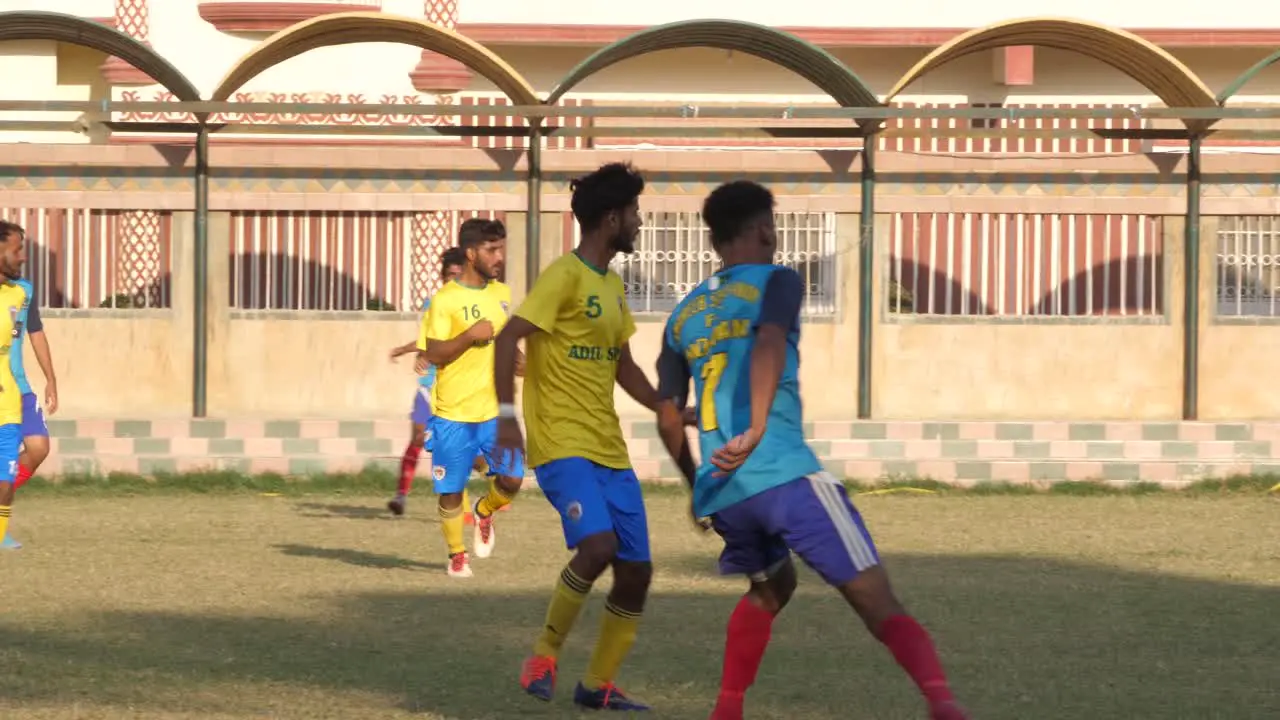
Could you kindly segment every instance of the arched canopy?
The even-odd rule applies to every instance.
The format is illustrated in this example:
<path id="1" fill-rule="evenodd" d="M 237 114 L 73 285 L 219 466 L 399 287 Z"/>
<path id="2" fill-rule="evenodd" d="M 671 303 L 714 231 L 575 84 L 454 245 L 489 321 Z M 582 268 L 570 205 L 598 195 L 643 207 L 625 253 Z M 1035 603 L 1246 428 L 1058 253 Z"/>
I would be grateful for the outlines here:
<path id="1" fill-rule="evenodd" d="M 1234 80 L 1218 94 L 1217 100 L 1220 104 L 1224 104 L 1238 93 L 1261 72 L 1280 61 L 1280 50 L 1277 50 L 1253 65 Z"/>
<path id="2" fill-rule="evenodd" d="M 1214 95 L 1192 71 L 1163 49 L 1129 32 L 1085 21 L 1056 18 L 1035 18 L 1003 22 L 967 32 L 940 46 L 915 65 L 901 78 L 887 96 L 892 99 L 923 76 L 950 62 L 975 53 L 997 48 L 1028 45 L 1052 48 L 1080 53 L 1109 65 L 1137 81 L 1154 94 L 1168 107 L 1213 107 L 1218 105 Z M 1206 127 L 1212 122 L 1183 120 L 1190 127 Z"/>
<path id="3" fill-rule="evenodd" d="M 220 82 L 212 96 L 212 101 L 224 101 L 257 75 L 282 62 L 314 49 L 331 46 L 370 42 L 403 43 L 441 54 L 459 62 L 492 82 L 516 105 L 536 105 L 540 101 L 530 84 L 503 60 L 486 48 L 459 34 L 420 19 L 370 12 L 350 12 L 323 15 L 285 28 L 269 37 L 238 61 Z"/>
<path id="4" fill-rule="evenodd" d="M 0 41 L 23 40 L 49 40 L 93 49 L 121 59 L 149 76 L 171 93 L 180 101 L 197 102 L 201 100 L 198 90 L 178 69 L 150 48 L 125 34 L 94 21 L 62 13 L 39 11 L 0 12 Z"/>
<path id="5" fill-rule="evenodd" d="M 828 52 L 789 33 L 753 23 L 725 20 L 693 20 L 667 24 L 636 32 L 601 49 L 576 66 L 554 89 L 545 102 L 553 104 L 587 78 L 617 63 L 643 55 L 666 50 L 702 47 L 736 51 L 766 60 L 798 74 L 828 94 L 842 107 L 880 107 L 878 97 L 848 68 Z"/>

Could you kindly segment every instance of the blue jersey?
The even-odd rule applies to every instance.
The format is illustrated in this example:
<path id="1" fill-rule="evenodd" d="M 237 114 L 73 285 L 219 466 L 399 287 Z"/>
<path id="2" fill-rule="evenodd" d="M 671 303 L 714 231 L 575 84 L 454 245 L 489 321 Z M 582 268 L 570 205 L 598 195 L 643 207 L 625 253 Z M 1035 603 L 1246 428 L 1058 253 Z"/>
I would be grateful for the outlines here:
<path id="1" fill-rule="evenodd" d="M 33 332 L 40 332 L 43 328 L 38 309 L 38 303 L 34 301 L 34 289 L 30 282 L 25 279 L 18 279 L 10 283 L 20 287 L 25 291 L 26 301 L 13 319 L 13 339 L 9 355 L 10 369 L 22 394 L 33 392 L 25 373 L 23 354 L 23 347 L 26 334 Z"/>
<path id="2" fill-rule="evenodd" d="M 434 365 L 428 365 L 426 371 L 419 376 L 419 385 L 429 393 L 432 389 L 436 381 L 437 369 Z M 429 297 L 424 301 L 422 309 L 425 316 L 430 307 L 430 298 Z"/>
<path id="3" fill-rule="evenodd" d="M 702 517 L 824 468 L 805 440 L 798 376 L 799 313 L 805 284 L 793 269 L 774 265 L 739 265 L 725 268 L 700 284 L 676 307 L 668 321 L 659 366 L 663 397 L 682 401 L 692 379 L 699 416 L 701 461 L 693 491 L 695 511 Z M 764 325 L 779 325 L 787 331 L 786 361 L 762 440 L 743 465 L 727 478 L 712 477 L 716 469 L 709 461 L 712 454 L 751 425 L 750 361 L 757 330 Z"/>

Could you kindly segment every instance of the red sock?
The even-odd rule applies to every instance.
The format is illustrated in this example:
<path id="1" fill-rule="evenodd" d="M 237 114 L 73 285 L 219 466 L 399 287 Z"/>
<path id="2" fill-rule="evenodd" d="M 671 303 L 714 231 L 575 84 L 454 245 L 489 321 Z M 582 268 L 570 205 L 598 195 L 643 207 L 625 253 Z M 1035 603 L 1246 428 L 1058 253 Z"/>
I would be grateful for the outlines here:
<path id="1" fill-rule="evenodd" d="M 15 480 L 15 490 L 23 487 L 33 475 L 33 471 L 26 466 L 20 464 L 18 467 L 18 471 Z"/>
<path id="2" fill-rule="evenodd" d="M 418 464 L 422 448 L 416 445 L 410 444 L 406 448 L 401 461 L 397 495 L 406 495 L 410 492 Z"/>
<path id="3" fill-rule="evenodd" d="M 771 637 L 771 628 L 775 616 L 750 602 L 745 595 L 737 605 L 728 622 L 720 695 L 717 705 L 717 717 L 741 717 L 742 699 L 745 693 L 754 682 L 761 662 Z"/>
<path id="4" fill-rule="evenodd" d="M 898 663 L 917 685 L 927 701 L 932 705 L 953 699 L 945 674 L 929 634 L 915 619 L 907 615 L 898 615 L 889 618 L 882 623 L 878 631 L 879 640 L 888 647 Z"/>

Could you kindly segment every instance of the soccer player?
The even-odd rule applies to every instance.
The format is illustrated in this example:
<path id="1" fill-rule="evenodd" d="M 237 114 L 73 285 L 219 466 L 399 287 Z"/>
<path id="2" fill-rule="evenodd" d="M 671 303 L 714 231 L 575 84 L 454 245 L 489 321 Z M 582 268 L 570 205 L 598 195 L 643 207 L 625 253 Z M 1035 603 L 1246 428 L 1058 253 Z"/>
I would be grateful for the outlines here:
<path id="1" fill-rule="evenodd" d="M 790 599 L 797 583 L 790 553 L 794 552 L 840 593 L 918 686 L 934 720 L 961 720 L 966 717 L 955 701 L 929 635 L 907 612 L 895 596 L 871 537 L 841 483 L 827 473 L 805 441 L 798 378 L 799 313 L 805 284 L 794 270 L 772 264 L 777 243 L 771 191 L 755 183 L 737 180 L 717 188 L 705 201 L 702 214 L 723 267 L 678 304 L 668 321 L 659 361 L 659 430 L 665 444 L 692 488 L 695 514 L 708 518 L 725 542 L 719 565 L 723 574 L 745 574 L 751 584 L 729 619 L 720 692 L 711 720 L 742 720 L 745 691 L 752 685 L 770 637 L 774 619 Z M 691 379 L 697 396 L 702 466 L 694 467 L 681 418 Z"/>
<path id="2" fill-rule="evenodd" d="M 489 467 L 490 489 L 475 505 L 475 555 L 483 559 L 490 556 L 494 546 L 493 513 L 510 503 L 522 484 L 524 471 L 521 457 L 499 458 L 496 451 L 498 403 L 494 387 L 494 334 L 508 322 L 511 296 L 509 287 L 498 281 L 505 258 L 505 229 L 501 222 L 478 219 L 464 221 L 459 232 L 459 244 L 466 257 L 461 274 L 437 292 L 423 321 L 419 341 L 419 368 L 428 363 L 438 368 L 434 393 L 436 405 L 431 423 L 433 476 L 442 530 L 449 553 L 448 575 L 459 579 L 473 576 L 464 542 L 463 495 L 476 455 L 483 455 Z"/>
<path id="3" fill-rule="evenodd" d="M 615 676 L 633 644 L 652 575 L 646 514 L 640 486 L 630 461 L 614 403 L 614 382 L 647 408 L 656 408 L 656 391 L 632 357 L 628 342 L 635 330 L 620 277 L 607 267 L 617 253 L 633 253 L 641 222 L 637 201 L 645 186 L 642 176 L 628 165 L 615 162 L 571 183 L 571 208 L 582 232 L 579 247 L 547 267 L 497 341 L 495 380 L 500 410 L 499 446 L 518 454 L 524 452 L 524 440 L 513 406 L 517 342 L 526 339 L 527 366 L 523 394 L 523 414 L 528 430 L 527 458 L 547 499 L 561 516 L 566 545 L 576 552 L 561 573 L 532 655 L 524 664 L 520 681 L 527 694 L 550 701 L 555 686 L 558 655 L 594 582 L 611 566 L 614 576 L 597 642 L 583 679 L 575 688 L 574 701 L 579 707 L 626 711 L 648 710 L 647 706 L 626 696 L 614 686 Z"/>
<path id="4" fill-rule="evenodd" d="M 5 278 L 0 284 L 0 354 L 10 355 L 15 351 L 22 352 L 18 341 L 23 331 L 21 324 L 33 300 L 28 283 L 18 282 L 25 262 L 25 232 L 19 225 L 0 220 L 0 272 Z M 19 474 L 20 452 L 23 436 L 23 392 L 11 362 L 0 362 L 0 538 L 6 538 L 16 489 L 15 482 Z"/>
<path id="5" fill-rule="evenodd" d="M 436 366 L 428 364 L 419 374 L 419 381 L 410 416 L 411 424 L 410 440 L 402 456 L 396 497 L 387 503 L 388 509 L 397 516 L 404 514 L 407 497 L 412 487 L 421 454 L 424 448 L 431 453 L 431 437 L 429 425 L 432 414 L 431 394 L 436 378 Z M 443 284 L 447 284 L 461 274 L 466 258 L 465 252 L 458 246 L 444 251 L 441 256 L 441 275 Z M 406 354 L 417 353 L 418 345 L 416 340 L 391 350 L 390 356 L 393 361 Z M 430 307 L 430 296 L 424 300 L 423 308 L 424 318 Z"/>

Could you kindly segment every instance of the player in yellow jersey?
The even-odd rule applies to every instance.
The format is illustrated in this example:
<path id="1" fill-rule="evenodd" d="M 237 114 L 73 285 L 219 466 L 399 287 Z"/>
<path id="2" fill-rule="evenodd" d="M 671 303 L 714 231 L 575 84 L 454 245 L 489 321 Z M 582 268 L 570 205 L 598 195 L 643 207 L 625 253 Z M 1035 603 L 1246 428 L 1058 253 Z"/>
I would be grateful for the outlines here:
<path id="1" fill-rule="evenodd" d="M 459 231 L 459 244 L 467 259 L 460 275 L 437 291 L 424 318 L 418 342 L 420 366 L 428 363 L 438 368 L 434 396 L 432 472 L 443 533 L 449 554 L 448 574 L 452 577 L 472 576 L 464 541 L 464 492 L 476 457 L 481 454 L 489 466 L 490 490 L 475 503 L 475 554 L 482 558 L 490 556 L 494 545 L 493 513 L 509 504 L 520 488 L 524 472 L 522 457 L 499 458 L 496 451 L 498 403 L 494 387 L 494 334 L 505 325 L 510 314 L 511 289 L 497 280 L 504 266 L 506 230 L 500 222 L 474 219 L 464 222 Z"/>
<path id="2" fill-rule="evenodd" d="M 14 339 L 21 334 L 20 319 L 31 300 L 27 284 L 12 281 L 20 277 L 25 260 L 25 233 L 19 225 L 0 220 L 0 272 L 6 280 L 0 283 L 0 538 L 6 537 L 15 491 L 22 437 L 22 423 L 23 415 L 22 396 L 17 379 L 12 371 L 9 355 L 14 348 Z"/>
<path id="3" fill-rule="evenodd" d="M 646 515 L 640 485 L 631 465 L 614 402 L 614 382 L 647 408 L 656 407 L 657 392 L 633 358 L 628 343 L 635 330 L 621 278 L 607 266 L 618 253 L 633 253 L 641 224 L 637 200 L 645 188 L 642 176 L 628 165 L 615 162 L 573 182 L 571 206 L 582 232 L 579 248 L 549 265 L 497 341 L 495 381 L 500 407 L 499 445 L 520 455 L 525 446 L 513 405 L 516 344 L 523 337 L 528 359 L 522 400 L 528 435 L 527 458 L 546 497 L 561 516 L 566 545 L 577 551 L 561 574 L 532 657 L 524 665 L 520 682 L 528 693 L 542 700 L 552 699 L 559 652 L 594 582 L 611 566 L 615 574 L 598 640 L 582 682 L 575 688 L 574 701 L 579 707 L 626 711 L 648 710 L 647 706 L 629 698 L 613 685 L 616 673 L 634 641 L 652 574 Z"/>

